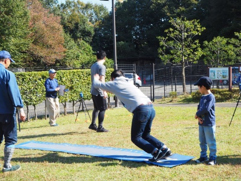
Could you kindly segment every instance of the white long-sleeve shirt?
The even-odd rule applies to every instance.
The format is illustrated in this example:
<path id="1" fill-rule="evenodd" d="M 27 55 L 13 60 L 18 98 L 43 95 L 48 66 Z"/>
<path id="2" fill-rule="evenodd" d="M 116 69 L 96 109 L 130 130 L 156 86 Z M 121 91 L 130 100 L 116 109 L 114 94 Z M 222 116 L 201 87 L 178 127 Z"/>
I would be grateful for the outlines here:
<path id="1" fill-rule="evenodd" d="M 108 91 L 115 94 L 119 100 L 123 103 L 124 106 L 128 111 L 133 112 L 138 106 L 142 104 L 145 105 L 151 102 L 151 100 L 139 89 L 134 85 L 133 84 L 132 82 L 128 81 L 128 79 L 123 76 L 115 78 L 113 81 L 112 81 L 104 83 L 100 82 L 98 79 L 94 78 L 93 82 L 93 86 L 96 88 L 100 88 L 100 89 Z"/>

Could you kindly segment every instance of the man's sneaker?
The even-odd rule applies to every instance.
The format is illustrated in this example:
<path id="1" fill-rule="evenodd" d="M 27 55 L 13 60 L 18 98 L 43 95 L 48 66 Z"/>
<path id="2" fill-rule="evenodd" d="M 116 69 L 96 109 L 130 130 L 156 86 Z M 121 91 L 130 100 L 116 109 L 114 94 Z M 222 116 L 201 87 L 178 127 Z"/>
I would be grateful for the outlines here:
<path id="1" fill-rule="evenodd" d="M 2 172 L 7 173 L 8 172 L 17 171 L 21 169 L 21 166 L 19 165 L 15 165 L 15 166 L 10 167 L 12 168 L 4 168 L 3 167 Z"/>
<path id="2" fill-rule="evenodd" d="M 90 124 L 89 129 L 94 130 L 96 131 L 97 129 L 97 125 L 95 124 Z"/>
<path id="3" fill-rule="evenodd" d="M 171 150 L 169 149 L 170 150 L 166 153 L 165 157 L 171 156 L 172 154 Z"/>
<path id="4" fill-rule="evenodd" d="M 160 148 L 154 156 L 153 154 L 153 158 L 149 159 L 150 162 L 155 162 L 161 159 L 171 155 L 171 150 L 169 148 L 165 148 L 161 150 Z"/>
<path id="5" fill-rule="evenodd" d="M 110 132 L 108 130 L 103 127 L 101 128 L 97 128 L 97 132 Z"/>
<path id="6" fill-rule="evenodd" d="M 216 159 L 210 158 L 208 161 L 208 165 L 216 165 Z"/>
<path id="7" fill-rule="evenodd" d="M 58 126 L 57 122 L 56 124 L 51 125 L 49 125 L 53 127 Z"/>
<path id="8" fill-rule="evenodd" d="M 206 157 L 201 157 L 198 159 L 194 161 L 197 163 L 201 163 L 209 161 L 208 160 L 208 158 Z"/>
<path id="9" fill-rule="evenodd" d="M 162 151 L 158 156 L 157 161 L 163 158 L 164 158 L 169 155 L 170 157 L 171 151 L 169 148 L 165 148 L 160 151 Z"/>

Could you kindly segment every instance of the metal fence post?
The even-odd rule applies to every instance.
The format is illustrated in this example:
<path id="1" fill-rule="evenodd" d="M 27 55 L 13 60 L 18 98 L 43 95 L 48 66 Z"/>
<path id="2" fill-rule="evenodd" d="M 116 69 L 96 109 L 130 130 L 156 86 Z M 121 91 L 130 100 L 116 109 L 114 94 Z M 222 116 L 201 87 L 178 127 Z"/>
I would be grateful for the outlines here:
<path id="1" fill-rule="evenodd" d="M 164 79 L 164 99 L 165 97 L 165 77 Z"/>
<path id="2" fill-rule="evenodd" d="M 171 65 L 171 90 L 173 93 L 173 70 Z"/>
<path id="3" fill-rule="evenodd" d="M 46 98 L 45 100 L 45 121 L 47 118 L 47 109 L 46 102 Z"/>
<path id="4" fill-rule="evenodd" d="M 152 68 L 153 74 L 153 91 L 152 89 L 153 93 L 153 99 L 152 100 L 154 103 L 155 99 L 155 65 L 153 62 L 152 66 L 153 70 Z"/>
<path id="5" fill-rule="evenodd" d="M 177 84 L 176 75 L 175 78 L 175 92 L 177 92 Z"/>

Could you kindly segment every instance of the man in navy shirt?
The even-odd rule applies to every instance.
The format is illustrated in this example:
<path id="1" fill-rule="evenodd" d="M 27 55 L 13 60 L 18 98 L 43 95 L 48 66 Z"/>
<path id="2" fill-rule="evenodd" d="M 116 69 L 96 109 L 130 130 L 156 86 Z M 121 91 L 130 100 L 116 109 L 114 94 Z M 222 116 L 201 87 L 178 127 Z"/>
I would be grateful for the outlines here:
<path id="1" fill-rule="evenodd" d="M 45 81 L 46 95 L 46 101 L 47 107 L 49 114 L 49 122 L 50 126 L 58 126 L 57 122 L 56 124 L 56 119 L 58 116 L 60 111 L 59 108 L 59 100 L 57 96 L 57 91 L 59 91 L 60 87 L 59 87 L 57 79 L 55 79 L 56 75 L 56 71 L 54 69 L 50 69 L 49 72 L 49 78 Z"/>
<path id="2" fill-rule="evenodd" d="M 23 108 L 23 104 L 20 93 L 17 83 L 15 75 L 11 72 L 7 70 L 11 63 L 14 63 L 9 52 L 2 50 L 4 51 L 0 51 L 0 144 L 5 138 L 4 159 L 4 163 L 2 171 L 7 172 L 15 171 L 21 169 L 20 165 L 11 166 L 10 162 L 14 152 L 15 145 L 14 145 L 17 141 L 17 133 L 16 112 L 16 108 L 20 109 L 19 110 L 20 118 L 23 122 L 26 118 Z"/>

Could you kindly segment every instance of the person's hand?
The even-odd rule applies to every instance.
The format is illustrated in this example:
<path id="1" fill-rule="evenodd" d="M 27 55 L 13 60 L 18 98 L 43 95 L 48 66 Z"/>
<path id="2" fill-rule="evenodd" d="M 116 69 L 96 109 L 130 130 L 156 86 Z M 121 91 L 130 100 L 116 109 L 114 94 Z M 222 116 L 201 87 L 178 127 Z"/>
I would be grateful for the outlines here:
<path id="1" fill-rule="evenodd" d="M 199 116 L 195 115 L 195 119 L 199 118 L 197 117 Z"/>
<path id="2" fill-rule="evenodd" d="M 104 98 L 108 98 L 108 95 L 106 91 L 104 91 Z"/>
<path id="3" fill-rule="evenodd" d="M 26 116 L 24 112 L 20 112 L 20 120 L 25 121 L 26 117 Z"/>
<path id="4" fill-rule="evenodd" d="M 95 79 L 99 80 L 100 77 L 99 74 L 95 74 L 94 77 Z"/>
<path id="5" fill-rule="evenodd" d="M 203 120 L 202 119 L 198 117 L 198 122 L 199 124 L 203 124 Z"/>
<path id="6" fill-rule="evenodd" d="M 60 89 L 60 87 L 58 87 L 54 90 L 57 91 L 61 90 Z"/>

